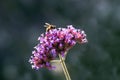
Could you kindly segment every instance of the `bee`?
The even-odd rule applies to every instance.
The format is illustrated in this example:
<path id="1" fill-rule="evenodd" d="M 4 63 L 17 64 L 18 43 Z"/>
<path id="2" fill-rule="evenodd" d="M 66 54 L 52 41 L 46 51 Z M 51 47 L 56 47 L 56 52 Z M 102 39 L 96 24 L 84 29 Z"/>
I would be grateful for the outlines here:
<path id="1" fill-rule="evenodd" d="M 46 32 L 47 32 L 52 29 L 55 29 L 57 27 L 54 25 L 52 25 L 48 23 L 45 23 L 44 27 L 46 27 Z"/>

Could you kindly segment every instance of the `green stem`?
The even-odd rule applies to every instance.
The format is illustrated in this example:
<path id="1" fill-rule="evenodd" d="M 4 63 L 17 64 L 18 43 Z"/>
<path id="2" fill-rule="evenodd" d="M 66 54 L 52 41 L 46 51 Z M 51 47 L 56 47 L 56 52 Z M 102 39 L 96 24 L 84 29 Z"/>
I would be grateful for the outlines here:
<path id="1" fill-rule="evenodd" d="M 65 63 L 64 61 L 64 57 L 63 59 L 62 56 L 59 54 L 60 61 L 65 75 L 66 79 L 67 80 L 71 80 L 70 76 Z"/>

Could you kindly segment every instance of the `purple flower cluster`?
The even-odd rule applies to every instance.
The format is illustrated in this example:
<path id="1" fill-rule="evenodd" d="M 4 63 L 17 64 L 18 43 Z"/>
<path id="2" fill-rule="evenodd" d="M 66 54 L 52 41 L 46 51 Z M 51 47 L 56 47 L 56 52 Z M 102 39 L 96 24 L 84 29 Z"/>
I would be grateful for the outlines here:
<path id="1" fill-rule="evenodd" d="M 75 29 L 72 25 L 68 25 L 70 26 L 67 26 L 67 28 L 62 28 L 52 29 L 48 31 L 44 34 L 40 34 L 42 35 L 37 39 L 39 40 L 39 44 L 33 48 L 35 48 L 36 49 L 32 52 L 33 56 L 32 55 L 29 61 L 32 65 L 32 68 L 37 69 L 45 67 L 45 68 L 52 69 L 53 67 L 50 63 L 50 61 L 55 59 L 58 55 L 59 54 L 61 54 L 64 58 L 65 52 L 66 52 L 72 47 L 77 43 L 75 42 L 81 43 L 85 43 L 87 42 L 86 35 L 87 34 L 83 33 L 85 32 L 79 29 Z"/>

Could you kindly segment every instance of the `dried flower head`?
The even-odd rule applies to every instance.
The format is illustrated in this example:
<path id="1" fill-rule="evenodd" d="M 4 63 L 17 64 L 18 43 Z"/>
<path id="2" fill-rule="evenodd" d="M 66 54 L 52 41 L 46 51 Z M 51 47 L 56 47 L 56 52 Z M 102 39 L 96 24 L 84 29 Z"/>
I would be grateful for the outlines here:
<path id="1" fill-rule="evenodd" d="M 45 68 L 52 69 L 53 67 L 50 63 L 50 61 L 56 59 L 59 53 L 60 54 L 61 54 L 63 58 L 65 56 L 65 52 L 66 52 L 76 44 L 76 42 L 81 43 L 79 44 L 84 43 L 86 43 L 87 42 L 86 35 L 83 30 L 77 29 L 75 29 L 72 25 L 68 25 L 67 28 L 57 28 L 49 29 L 48 32 L 47 30 L 45 34 L 40 34 L 42 35 L 38 38 L 39 42 L 38 45 L 34 47 L 36 49 L 32 52 L 33 56 L 32 55 L 29 61 L 32 65 L 32 68 L 37 69 L 45 67 Z"/>

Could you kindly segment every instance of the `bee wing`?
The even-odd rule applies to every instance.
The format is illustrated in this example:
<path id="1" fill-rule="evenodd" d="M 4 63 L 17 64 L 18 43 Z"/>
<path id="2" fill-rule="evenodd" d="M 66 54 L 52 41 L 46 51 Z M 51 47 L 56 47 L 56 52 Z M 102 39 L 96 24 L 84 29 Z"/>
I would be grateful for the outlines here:
<path id="1" fill-rule="evenodd" d="M 49 23 L 45 23 L 44 27 L 47 27 L 51 25 Z"/>

